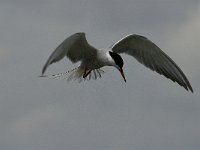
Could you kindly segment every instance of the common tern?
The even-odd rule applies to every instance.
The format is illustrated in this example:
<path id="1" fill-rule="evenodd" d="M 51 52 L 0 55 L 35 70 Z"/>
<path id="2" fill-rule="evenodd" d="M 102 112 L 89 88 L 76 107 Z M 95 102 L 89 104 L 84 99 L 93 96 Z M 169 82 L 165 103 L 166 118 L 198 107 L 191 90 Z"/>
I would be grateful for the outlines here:
<path id="1" fill-rule="evenodd" d="M 85 33 L 75 33 L 62 42 L 53 52 L 48 59 L 42 70 L 42 76 L 43 76 L 48 66 L 54 63 L 59 61 L 66 56 L 74 63 L 80 62 L 80 66 L 68 72 L 69 73 L 68 78 L 69 80 L 74 79 L 80 79 L 78 80 L 86 79 L 90 79 L 92 78 L 97 79 L 104 72 L 101 68 L 105 66 L 112 66 L 118 69 L 125 82 L 126 82 L 125 73 L 124 75 L 123 66 L 124 62 L 122 58 L 119 54 L 124 53 L 132 56 L 141 63 L 152 70 L 168 78 L 182 86 L 187 90 L 193 91 L 192 87 L 189 81 L 186 77 L 183 72 L 170 57 L 163 52 L 158 46 L 145 37 L 140 35 L 132 34 L 126 36 L 115 43 L 112 47 L 108 49 L 99 50 L 89 44 L 86 39 Z M 63 72 L 63 74 L 57 74 L 58 77 L 67 75 Z"/>

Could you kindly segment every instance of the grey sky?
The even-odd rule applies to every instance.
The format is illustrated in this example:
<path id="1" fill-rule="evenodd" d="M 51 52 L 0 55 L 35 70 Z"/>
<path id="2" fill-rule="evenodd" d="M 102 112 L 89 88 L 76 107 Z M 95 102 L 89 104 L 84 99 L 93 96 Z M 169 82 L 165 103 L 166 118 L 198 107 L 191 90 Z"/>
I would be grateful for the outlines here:
<path id="1" fill-rule="evenodd" d="M 55 0 L 37 0 L 33 1 L 23 0 L 1 0 L 0 5 L 0 66 L 1 70 L 0 77 L 0 150 L 53 150 L 57 149 L 82 150 L 164 150 L 200 150 L 200 96 L 199 92 L 200 78 L 200 41 L 200 3 L 196 0 L 125 0 L 76 0 Z M 169 80 L 144 67 L 133 58 L 123 55 L 125 62 L 124 67 L 127 83 L 124 82 L 117 70 L 107 67 L 102 79 L 94 81 L 79 83 L 38 77 L 45 62 L 52 51 L 67 37 L 78 31 L 86 32 L 86 36 L 89 42 L 97 48 L 108 47 L 127 34 L 134 33 L 146 36 L 154 42 L 161 48 L 179 65 L 190 81 L 194 90 L 194 95 L 183 88 Z M 49 67 L 46 74 L 50 75 L 69 70 L 76 66 L 66 59 Z"/>

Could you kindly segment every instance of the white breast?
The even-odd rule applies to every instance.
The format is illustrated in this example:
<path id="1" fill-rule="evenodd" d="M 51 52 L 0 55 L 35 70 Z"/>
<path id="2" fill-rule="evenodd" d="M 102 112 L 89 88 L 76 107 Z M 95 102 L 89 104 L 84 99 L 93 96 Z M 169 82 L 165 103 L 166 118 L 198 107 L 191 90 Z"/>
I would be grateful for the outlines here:
<path id="1" fill-rule="evenodd" d="M 100 64 L 102 64 L 104 66 L 115 66 L 115 62 L 114 61 L 110 55 L 108 50 L 99 50 L 97 54 L 97 57 L 99 58 L 97 58 Z"/>

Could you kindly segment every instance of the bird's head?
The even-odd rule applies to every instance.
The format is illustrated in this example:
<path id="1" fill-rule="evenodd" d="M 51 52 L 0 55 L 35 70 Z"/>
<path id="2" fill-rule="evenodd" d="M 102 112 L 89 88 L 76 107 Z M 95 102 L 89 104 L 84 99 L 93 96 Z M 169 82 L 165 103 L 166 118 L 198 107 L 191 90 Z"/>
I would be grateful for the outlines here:
<path id="1" fill-rule="evenodd" d="M 115 65 L 114 66 L 118 69 L 122 76 L 125 82 L 126 82 L 126 79 L 123 71 L 123 67 L 124 63 L 122 58 L 119 54 L 109 51 L 110 56 L 111 56 L 114 61 Z"/>

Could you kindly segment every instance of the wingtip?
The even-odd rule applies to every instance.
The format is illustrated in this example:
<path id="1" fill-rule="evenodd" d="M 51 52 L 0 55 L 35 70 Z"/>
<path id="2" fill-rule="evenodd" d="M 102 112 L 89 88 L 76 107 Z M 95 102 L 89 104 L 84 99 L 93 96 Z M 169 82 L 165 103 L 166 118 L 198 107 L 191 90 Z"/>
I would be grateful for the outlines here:
<path id="1" fill-rule="evenodd" d="M 47 77 L 47 75 L 42 74 L 37 77 Z"/>
<path id="2" fill-rule="evenodd" d="M 189 92 L 195 93 L 194 92 L 192 86 L 189 84 L 185 85 L 181 85 Z"/>
<path id="3" fill-rule="evenodd" d="M 193 89 L 190 85 L 189 87 L 190 91 L 193 93 L 194 93 Z"/>
<path id="4" fill-rule="evenodd" d="M 42 70 L 42 74 L 38 76 L 41 77 L 48 77 L 45 75 L 44 74 L 46 70 L 46 66 L 47 68 L 46 63 Z"/>
<path id="5" fill-rule="evenodd" d="M 85 33 L 83 32 L 78 32 L 74 34 L 73 35 L 85 36 Z"/>
<path id="6" fill-rule="evenodd" d="M 185 77 L 186 78 L 186 82 L 185 89 L 188 91 L 192 91 L 190 92 L 194 93 L 193 89 L 188 79 Z"/>
<path id="7" fill-rule="evenodd" d="M 49 60 L 48 60 L 42 69 L 42 74 L 43 76 L 49 64 Z"/>

